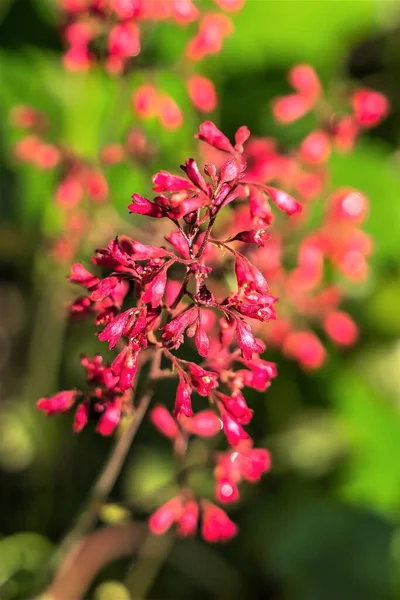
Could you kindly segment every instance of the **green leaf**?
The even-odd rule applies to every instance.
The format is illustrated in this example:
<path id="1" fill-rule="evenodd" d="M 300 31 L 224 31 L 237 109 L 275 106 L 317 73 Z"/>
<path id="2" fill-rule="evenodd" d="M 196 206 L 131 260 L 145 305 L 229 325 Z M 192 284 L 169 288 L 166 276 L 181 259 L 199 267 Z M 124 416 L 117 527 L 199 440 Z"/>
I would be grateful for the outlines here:
<path id="1" fill-rule="evenodd" d="M 24 532 L 11 535 L 0 540 L 0 585 L 3 585 L 9 579 L 15 575 L 20 571 L 26 571 L 32 573 L 43 567 L 43 563 L 49 558 L 52 547 L 49 541 L 45 538 L 37 534 Z"/>
<path id="2" fill-rule="evenodd" d="M 389 516 L 396 516 L 400 502 L 400 463 L 399 459 L 400 415 L 397 407 L 390 400 L 370 387 L 360 375 L 353 371 L 341 371 L 333 381 L 331 388 L 337 412 L 347 432 L 350 444 L 349 455 L 340 492 L 343 497 L 353 502 L 369 506 Z"/>

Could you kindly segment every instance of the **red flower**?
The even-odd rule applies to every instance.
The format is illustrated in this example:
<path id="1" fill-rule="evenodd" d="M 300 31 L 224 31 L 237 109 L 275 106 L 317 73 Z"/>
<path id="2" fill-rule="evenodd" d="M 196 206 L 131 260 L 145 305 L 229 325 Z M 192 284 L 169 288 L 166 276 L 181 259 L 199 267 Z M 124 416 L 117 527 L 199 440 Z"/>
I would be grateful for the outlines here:
<path id="1" fill-rule="evenodd" d="M 110 54 L 117 57 L 127 58 L 138 55 L 140 51 L 140 43 L 139 30 L 137 26 L 134 22 L 129 21 L 115 25 L 109 35 L 108 46 Z"/>
<path id="2" fill-rule="evenodd" d="M 232 396 L 228 396 L 224 394 L 218 394 L 219 399 L 221 400 L 224 407 L 237 422 L 237 423 L 246 425 L 250 422 L 253 416 L 254 411 L 249 408 L 243 395 L 237 390 Z"/>
<path id="3" fill-rule="evenodd" d="M 284 349 L 288 356 L 295 358 L 306 368 L 314 369 L 320 367 L 323 363 L 325 359 L 325 349 L 316 335 L 310 331 L 301 331 L 290 333 L 285 340 Z"/>
<path id="4" fill-rule="evenodd" d="M 324 163 L 329 159 L 331 151 L 331 146 L 329 137 L 325 132 L 316 130 L 309 134 L 303 141 L 300 147 L 300 153 L 301 157 L 304 161 L 313 165 Z"/>
<path id="5" fill-rule="evenodd" d="M 110 295 L 116 286 L 119 282 L 118 278 L 114 276 L 110 276 L 103 279 L 93 286 L 94 289 L 91 291 L 90 298 L 93 302 L 100 301 L 104 300 L 107 296 L 111 296 Z"/>
<path id="6" fill-rule="evenodd" d="M 121 404 L 117 401 L 113 401 L 108 404 L 100 418 L 96 429 L 100 434 L 104 436 L 108 436 L 112 434 L 119 423 L 121 415 Z"/>
<path id="7" fill-rule="evenodd" d="M 157 90 L 153 85 L 149 84 L 143 84 L 137 88 L 133 97 L 132 102 L 134 110 L 139 117 L 143 119 L 147 119 L 156 116 L 157 112 L 158 104 Z"/>
<path id="8" fill-rule="evenodd" d="M 217 101 L 217 97 L 215 88 L 212 82 L 206 77 L 199 75 L 194 75 L 189 78 L 187 83 L 189 95 L 192 102 L 197 109 L 202 112 L 210 112 L 216 109 Z"/>
<path id="9" fill-rule="evenodd" d="M 88 421 L 89 407 L 87 403 L 81 403 L 77 408 L 75 413 L 73 427 L 73 431 L 76 433 L 80 432 L 86 425 Z"/>
<path id="10" fill-rule="evenodd" d="M 113 374 L 119 377 L 118 386 L 121 390 L 125 391 L 132 387 L 133 385 L 138 367 L 138 352 L 133 352 L 129 346 L 126 346 L 113 361 L 111 367 Z"/>
<path id="11" fill-rule="evenodd" d="M 272 201 L 278 208 L 284 212 L 289 215 L 293 215 L 297 213 L 301 212 L 302 208 L 300 204 L 291 196 L 285 192 L 281 190 L 267 186 L 266 185 L 265 189 Z"/>
<path id="12" fill-rule="evenodd" d="M 37 401 L 36 406 L 41 410 L 45 412 L 47 416 L 51 415 L 58 412 L 65 412 L 69 410 L 74 404 L 76 400 L 80 393 L 75 390 L 69 390 L 60 392 L 48 398 L 42 398 Z"/>
<path id="13" fill-rule="evenodd" d="M 172 440 L 174 440 L 178 436 L 179 430 L 176 420 L 172 416 L 166 407 L 162 405 L 158 405 L 152 410 L 150 414 L 150 418 L 153 424 L 163 435 Z"/>
<path id="14" fill-rule="evenodd" d="M 288 79 L 292 86 L 303 96 L 309 98 L 314 101 L 318 98 L 321 93 L 321 85 L 318 77 L 314 69 L 310 65 L 304 64 L 298 64 L 289 71 Z"/>
<path id="15" fill-rule="evenodd" d="M 190 418 L 182 421 L 182 426 L 186 432 L 202 437 L 212 437 L 219 433 L 222 427 L 221 421 L 216 414 L 216 413 L 211 410 L 205 410 L 199 412 Z"/>
<path id="16" fill-rule="evenodd" d="M 150 303 L 153 308 L 158 307 L 162 301 L 163 296 L 165 291 L 167 280 L 167 270 L 169 266 L 167 262 L 167 265 L 160 269 L 158 273 L 153 277 L 149 283 L 145 284 L 144 289 L 144 293 L 142 296 L 142 302 Z"/>
<path id="17" fill-rule="evenodd" d="M 359 89 L 354 92 L 351 100 L 355 116 L 361 127 L 369 128 L 378 125 L 387 115 L 389 111 L 389 103 L 386 97 L 381 93 L 366 89 Z"/>
<path id="18" fill-rule="evenodd" d="M 185 172 L 187 176 L 192 182 L 192 183 L 206 194 L 209 195 L 209 188 L 200 172 L 199 168 L 195 160 L 191 158 L 188 158 L 184 165 L 181 165 L 181 169 Z"/>
<path id="19" fill-rule="evenodd" d="M 331 339 L 336 343 L 340 345 L 347 346 L 354 344 L 358 336 L 358 330 L 356 325 L 352 319 L 347 313 L 339 311 L 333 311 L 326 316 L 324 320 L 324 328 Z"/>
<path id="20" fill-rule="evenodd" d="M 134 193 L 132 197 L 133 201 L 132 203 L 128 205 L 128 210 L 132 213 L 158 218 L 165 216 L 165 210 L 160 206 L 155 203 L 153 203 L 138 194 Z"/>
<path id="21" fill-rule="evenodd" d="M 169 96 L 163 93 L 158 99 L 157 109 L 161 124 L 167 129 L 176 129 L 182 126 L 183 122 L 183 115 L 179 107 L 175 101 Z"/>
<path id="22" fill-rule="evenodd" d="M 238 487 L 236 483 L 226 478 L 227 479 L 217 479 L 216 484 L 215 495 L 218 501 L 222 503 L 229 503 L 237 501 L 239 498 L 239 491 Z"/>
<path id="23" fill-rule="evenodd" d="M 189 372 L 192 384 L 195 390 L 201 395 L 206 397 L 210 394 L 211 390 L 216 388 L 218 385 L 218 373 L 211 371 L 207 371 L 194 363 L 190 362 L 187 365 Z"/>
<path id="24" fill-rule="evenodd" d="M 149 528 L 152 534 L 157 535 L 161 535 L 167 532 L 178 518 L 181 513 L 182 507 L 182 501 L 180 496 L 176 496 L 164 504 L 152 514 L 149 520 Z"/>
<path id="25" fill-rule="evenodd" d="M 190 501 L 184 502 L 182 509 L 177 522 L 177 532 L 178 536 L 185 537 L 193 536 L 196 532 L 198 524 L 199 516 L 199 510 L 198 503 L 192 500 L 188 500 Z"/>
<path id="26" fill-rule="evenodd" d="M 210 121 L 206 121 L 200 125 L 199 130 L 199 134 L 196 135 L 197 138 L 218 149 L 230 153 L 234 154 L 235 150 L 227 137 Z"/>
<path id="27" fill-rule="evenodd" d="M 223 429 L 228 441 L 231 446 L 237 446 L 241 440 L 247 440 L 249 436 L 245 431 L 241 425 L 238 419 L 231 414 L 228 410 L 226 410 L 223 404 L 219 403 L 218 405 L 220 412 L 223 425 Z"/>
<path id="28" fill-rule="evenodd" d="M 179 382 L 176 394 L 174 410 L 174 415 L 176 419 L 181 415 L 188 417 L 192 417 L 193 413 L 191 401 L 191 388 L 183 375 L 182 371 L 179 371 Z"/>
<path id="29" fill-rule="evenodd" d="M 132 309 L 129 309 L 116 317 L 108 324 L 102 332 L 98 334 L 99 341 L 105 341 L 109 342 L 109 347 L 110 349 L 114 348 L 121 337 L 124 333 L 128 324 L 132 318 L 133 314 Z"/>
<path id="30" fill-rule="evenodd" d="M 236 525 L 230 520 L 225 511 L 208 501 L 203 500 L 201 505 L 202 507 L 202 529 L 201 527 L 202 536 L 206 541 L 214 543 L 219 541 L 222 542 L 228 541 L 237 535 L 238 530 Z"/>
<path id="31" fill-rule="evenodd" d="M 294 122 L 306 114 L 312 108 L 312 104 L 310 103 L 309 99 L 298 94 L 293 94 L 276 98 L 273 102 L 272 108 L 275 119 L 280 122 L 286 124 Z"/>
<path id="32" fill-rule="evenodd" d="M 255 338 L 251 331 L 250 327 L 245 322 L 240 319 L 236 318 L 235 320 L 236 324 L 236 333 L 238 344 L 242 352 L 242 356 L 247 360 L 251 360 L 254 353 L 259 353 L 264 350 L 264 346 L 258 341 Z"/>
<path id="33" fill-rule="evenodd" d="M 183 342 L 184 331 L 191 325 L 193 324 L 198 316 L 198 312 L 196 307 L 192 307 L 179 315 L 164 326 L 162 337 L 171 347 L 178 348 Z"/>
<path id="34" fill-rule="evenodd" d="M 182 177 L 170 174 L 169 172 L 163 170 L 157 173 L 153 176 L 152 180 L 154 184 L 153 190 L 157 192 L 176 192 L 193 189 L 193 185 L 187 180 Z"/>
<path id="35" fill-rule="evenodd" d="M 88 271 L 85 268 L 81 263 L 75 263 L 71 268 L 71 272 L 68 278 L 70 282 L 77 283 L 85 287 L 90 288 L 94 286 L 99 282 L 99 278 L 93 275 Z"/>

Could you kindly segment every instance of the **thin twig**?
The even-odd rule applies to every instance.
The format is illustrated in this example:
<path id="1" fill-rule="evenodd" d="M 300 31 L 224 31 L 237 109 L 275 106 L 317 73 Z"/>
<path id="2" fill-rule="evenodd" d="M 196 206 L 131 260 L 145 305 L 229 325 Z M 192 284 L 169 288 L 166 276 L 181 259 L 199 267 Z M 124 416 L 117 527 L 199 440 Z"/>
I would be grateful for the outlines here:
<path id="1" fill-rule="evenodd" d="M 131 422 L 121 436 L 116 442 L 113 448 L 106 464 L 94 485 L 91 492 L 89 501 L 85 509 L 81 514 L 72 529 L 68 534 L 60 546 L 55 557 L 56 563 L 64 555 L 65 555 L 77 539 L 86 534 L 93 526 L 97 518 L 99 511 L 106 500 L 120 472 L 130 447 L 150 403 L 153 392 L 150 388 L 143 395 L 135 412 Z"/>
<path id="2" fill-rule="evenodd" d="M 104 527 L 91 533 L 75 542 L 69 553 L 61 563 L 56 575 L 44 593 L 40 596 L 41 600 L 81 600 L 85 595 L 97 573 L 106 565 L 120 558 L 133 555 L 140 546 L 145 535 L 146 528 L 142 524 L 134 523 L 126 523 L 121 525 Z"/>

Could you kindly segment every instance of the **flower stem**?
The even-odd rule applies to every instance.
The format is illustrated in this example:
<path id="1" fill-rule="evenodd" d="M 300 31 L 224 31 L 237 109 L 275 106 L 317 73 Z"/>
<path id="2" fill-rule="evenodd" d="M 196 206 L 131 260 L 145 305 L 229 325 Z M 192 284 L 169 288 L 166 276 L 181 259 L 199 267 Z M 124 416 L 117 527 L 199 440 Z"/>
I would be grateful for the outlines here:
<path id="1" fill-rule="evenodd" d="M 106 500 L 114 485 L 117 479 L 132 443 L 134 438 L 145 415 L 149 406 L 153 393 L 153 389 L 147 386 L 141 398 L 131 421 L 122 434 L 117 440 L 103 469 L 93 487 L 86 507 L 79 517 L 71 530 L 67 535 L 61 544 L 54 558 L 56 564 L 64 556 L 68 553 L 76 541 L 87 533 L 94 525 L 98 515 L 99 511 Z M 160 354 L 157 350 L 154 354 L 152 364 L 156 365 Z"/>

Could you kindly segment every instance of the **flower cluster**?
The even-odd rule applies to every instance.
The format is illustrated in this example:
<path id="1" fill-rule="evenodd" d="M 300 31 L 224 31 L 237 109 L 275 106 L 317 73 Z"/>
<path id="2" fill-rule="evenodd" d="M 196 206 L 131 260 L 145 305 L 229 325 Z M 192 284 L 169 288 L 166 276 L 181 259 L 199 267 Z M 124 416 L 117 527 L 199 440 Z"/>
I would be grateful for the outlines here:
<path id="1" fill-rule="evenodd" d="M 73 315 L 92 315 L 96 325 L 102 327 L 97 338 L 119 352 L 110 365 L 99 355 L 81 360 L 88 380 L 88 392 L 70 390 L 39 400 L 38 407 L 48 414 L 75 409 L 74 430 L 79 432 L 93 415 L 98 417 L 97 431 L 108 436 L 116 429 L 121 416 L 131 414 L 137 404 L 135 392 L 143 365 L 150 360 L 152 367 L 147 379 L 148 385 L 161 376 L 176 376 L 177 386 L 173 408 L 158 403 L 151 411 L 151 419 L 156 428 L 171 441 L 175 455 L 183 459 L 192 436 L 213 437 L 223 432 L 230 448 L 227 452 L 217 453 L 214 472 L 217 498 L 222 503 L 232 502 L 239 497 L 238 485 L 242 481 L 255 482 L 271 467 L 267 450 L 255 448 L 245 428 L 254 416 L 246 401 L 245 389 L 249 387 L 264 393 L 277 373 L 275 364 L 260 358 L 266 346 L 254 333 L 254 324 L 264 324 L 275 318 L 275 301 L 263 273 L 236 247 L 265 247 L 270 237 L 259 215 L 228 239 L 222 240 L 214 237 L 220 212 L 237 199 L 247 197 L 254 210 L 273 203 L 284 213 L 297 214 L 301 207 L 291 196 L 279 189 L 247 181 L 247 166 L 243 158 L 250 133 L 246 127 L 238 128 L 234 145 L 211 121 L 201 124 L 197 137 L 211 147 L 225 153 L 225 160 L 219 169 L 209 162 L 202 171 L 192 157 L 181 166 L 185 177 L 160 170 L 153 178 L 155 197 L 151 200 L 135 193 L 128 208 L 131 213 L 170 223 L 170 232 L 165 236 L 166 244 L 155 246 L 124 236 L 111 240 L 107 247 L 96 251 L 93 263 L 108 273 L 102 277 L 93 274 L 78 262 L 72 268 L 70 279 L 87 291 L 70 307 Z M 204 499 L 197 499 L 193 491 L 183 485 L 181 493 L 158 509 L 149 520 L 153 533 L 163 533 L 175 523 L 179 534 L 192 535 L 201 515 L 202 536 L 209 541 L 227 540 L 236 533 L 236 527 L 221 508 Z M 183 359 L 179 349 L 192 337 L 200 360 L 195 362 Z M 195 413 L 192 404 L 193 394 L 203 398 L 207 405 Z M 228 283 L 230 272 L 234 277 L 234 283 Z"/>
<path id="2" fill-rule="evenodd" d="M 80 241 L 90 232 L 90 221 L 89 214 L 93 215 L 96 208 L 105 204 L 109 196 L 109 188 L 107 168 L 123 161 L 141 164 L 150 160 L 158 151 L 139 127 L 128 128 L 123 143 L 108 143 L 100 149 L 97 157 L 92 160 L 82 156 L 68 145 L 60 141 L 48 141 L 48 118 L 41 112 L 28 105 L 18 105 L 13 108 L 10 115 L 10 123 L 25 134 L 14 146 L 14 155 L 17 160 L 43 171 L 56 171 L 56 185 L 54 193 L 54 203 L 59 209 L 61 217 L 57 239 L 52 242 L 52 256 L 57 262 L 70 263 L 79 249 Z"/>
<path id="3" fill-rule="evenodd" d="M 127 70 L 132 60 L 142 52 L 142 34 L 157 22 L 172 22 L 182 27 L 196 24 L 196 32 L 189 40 L 184 51 L 185 62 L 184 77 L 189 97 L 195 107 L 202 112 L 209 112 L 215 109 L 217 99 L 213 83 L 205 76 L 193 73 L 193 66 L 205 57 L 221 52 L 224 38 L 233 33 L 233 23 L 229 16 L 221 12 L 204 12 L 200 2 L 196 3 L 191 0 L 62 0 L 61 4 L 66 16 L 66 21 L 63 31 L 63 37 L 67 48 L 63 58 L 65 69 L 72 71 L 86 71 L 99 61 L 103 62 L 106 70 L 113 75 L 118 75 Z M 133 95 L 133 106 L 137 115 L 142 118 L 157 116 L 164 127 L 174 129 L 181 125 L 183 118 L 180 108 L 169 94 L 151 83 L 144 83 Z M 242 7 L 244 0 L 214 0 L 222 11 L 235 12 Z"/>
<path id="4" fill-rule="evenodd" d="M 239 224 L 246 228 L 258 221 L 260 227 L 272 226 L 274 235 L 269 244 L 254 251 L 250 245 L 245 253 L 271 282 L 273 294 L 279 298 L 279 318 L 268 327 L 258 326 L 256 333 L 307 369 L 320 368 L 326 357 L 326 348 L 314 328 L 322 329 L 330 340 L 341 346 L 348 346 L 354 343 L 358 336 L 357 326 L 349 315 L 340 306 L 346 295 L 348 283 L 361 281 L 368 274 L 368 258 L 372 251 L 372 239 L 360 228 L 368 214 L 368 200 L 362 192 L 348 187 L 331 189 L 329 158 L 333 152 L 348 152 L 353 149 L 358 135 L 363 131 L 379 124 L 389 110 L 388 100 L 382 93 L 358 88 L 350 94 L 350 114 L 339 112 L 329 104 L 317 75 L 310 65 L 298 65 L 289 72 L 289 80 L 296 93 L 277 98 L 273 103 L 273 113 L 278 121 L 285 124 L 295 121 L 309 112 L 313 112 L 317 127 L 295 147 L 284 151 L 273 138 L 253 138 L 248 142 L 244 155 L 248 165 L 245 181 L 250 192 L 250 202 L 230 213 L 230 219 L 225 219 L 223 234 L 229 240 Z M 281 192 L 272 192 L 271 184 L 282 187 L 301 199 L 303 211 L 289 222 L 276 220 L 265 197 L 264 191 L 289 214 L 296 214 L 297 207 Z M 213 159 L 221 162 L 223 158 L 214 154 Z M 316 214 L 321 219 L 316 227 Z M 209 151 L 203 149 L 206 156 L 210 156 Z"/>

